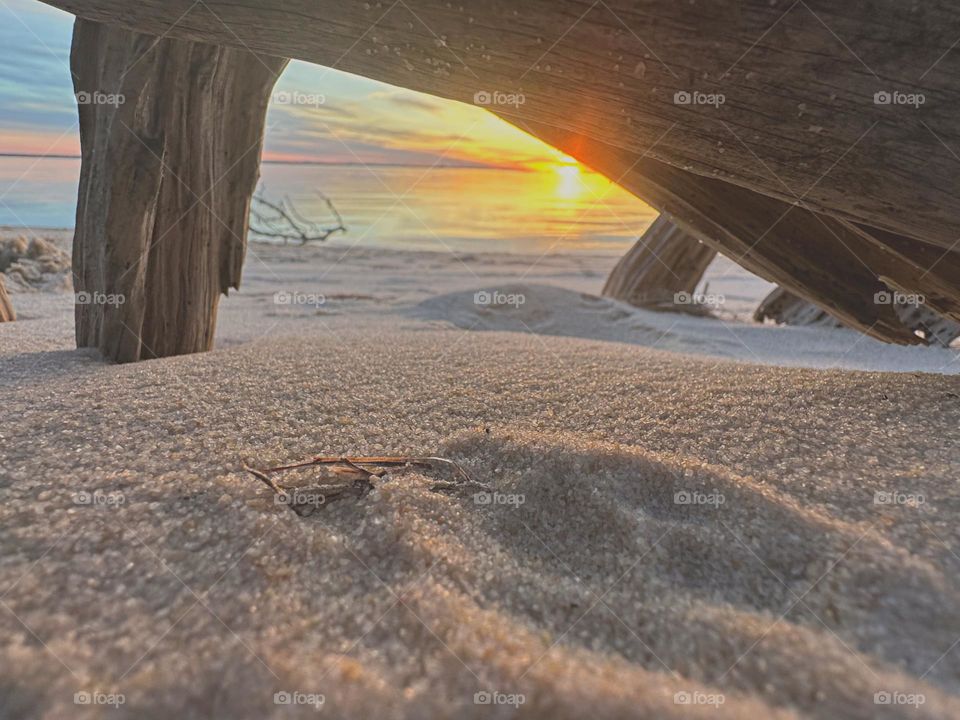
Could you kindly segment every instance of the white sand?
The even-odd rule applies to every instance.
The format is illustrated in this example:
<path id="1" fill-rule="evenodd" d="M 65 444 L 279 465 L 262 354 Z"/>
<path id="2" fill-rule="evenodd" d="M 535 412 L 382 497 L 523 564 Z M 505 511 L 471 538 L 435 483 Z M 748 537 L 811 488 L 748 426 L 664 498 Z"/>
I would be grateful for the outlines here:
<path id="1" fill-rule="evenodd" d="M 960 488 L 960 379 L 947 375 L 794 369 L 733 362 L 750 359 L 808 364 L 956 371 L 955 351 L 888 348 L 847 332 L 785 330 L 638 312 L 579 293 L 596 293 L 613 258 L 546 257 L 524 277 L 532 259 L 358 251 L 333 264 L 343 249 L 256 248 L 243 292 L 223 304 L 216 352 L 125 366 L 105 366 L 91 352 L 73 350 L 70 302 L 50 292 L 13 295 L 21 320 L 0 331 L 0 718 L 268 717 L 529 718 L 960 718 Z M 469 491 L 447 496 L 428 489 L 444 472 L 397 474 L 362 500 L 342 500 L 305 519 L 269 503 L 268 493 L 238 469 L 243 461 L 267 464 L 319 454 L 440 453 L 523 504 L 477 504 Z M 519 309 L 476 307 L 472 294 L 480 288 L 527 295 Z M 278 690 L 325 696 L 323 709 L 273 704 Z M 123 693 L 121 708 L 74 705 L 75 692 Z M 276 291 L 327 295 L 319 307 L 273 304 Z M 524 695 L 520 706 L 474 704 L 481 691 Z M 920 505 L 876 504 L 876 492 L 923 498 Z M 123 504 L 77 505 L 73 497 L 82 490 Z M 676 504 L 678 491 L 718 500 L 723 504 Z M 896 693 L 897 704 L 876 704 L 876 693 Z"/>

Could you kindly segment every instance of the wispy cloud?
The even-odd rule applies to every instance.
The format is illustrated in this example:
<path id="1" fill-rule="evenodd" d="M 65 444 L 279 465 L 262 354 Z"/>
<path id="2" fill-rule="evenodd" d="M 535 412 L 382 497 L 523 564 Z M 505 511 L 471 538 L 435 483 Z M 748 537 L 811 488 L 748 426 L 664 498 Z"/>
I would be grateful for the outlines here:
<path id="1" fill-rule="evenodd" d="M 551 161 L 558 153 L 480 109 L 389 86 L 361 77 L 293 61 L 278 82 L 276 93 L 290 96 L 322 98 L 322 102 L 271 105 L 265 149 L 267 158 L 302 159 L 332 162 L 362 162 L 432 164 L 442 157 L 445 164 L 474 164 L 524 166 Z M 32 0 L 5 0 L 0 7 L 0 152 L 76 154 L 79 150 L 75 104 L 68 66 L 73 17 Z"/>

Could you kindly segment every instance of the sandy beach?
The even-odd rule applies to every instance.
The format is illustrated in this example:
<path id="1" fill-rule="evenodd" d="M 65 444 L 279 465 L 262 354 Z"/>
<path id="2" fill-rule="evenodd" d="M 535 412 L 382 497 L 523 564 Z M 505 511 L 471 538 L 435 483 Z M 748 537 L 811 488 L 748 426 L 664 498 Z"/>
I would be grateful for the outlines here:
<path id="1" fill-rule="evenodd" d="M 5 718 L 327 717 L 456 718 L 951 718 L 960 716 L 960 533 L 956 527 L 960 386 L 956 350 L 890 347 L 845 330 L 785 329 L 742 322 L 752 291 L 731 281 L 719 320 L 641 311 L 597 297 L 615 256 L 473 256 L 351 248 L 346 244 L 312 248 L 252 245 L 241 291 L 222 302 L 215 351 L 117 367 L 73 346 L 72 293 L 12 291 L 20 320 L 0 327 L 0 604 L 0 714 Z M 435 488 L 452 473 L 440 465 L 390 472 L 364 497 L 342 499 L 305 518 L 278 504 L 242 464 L 264 467 L 318 455 L 438 455 L 455 460 L 492 494 L 469 485 Z M 115 695 L 114 705 L 75 705 L 76 693 Z M 310 470 L 295 477 L 305 490 L 317 481 Z M 725 291 L 720 271 L 710 287 Z"/>

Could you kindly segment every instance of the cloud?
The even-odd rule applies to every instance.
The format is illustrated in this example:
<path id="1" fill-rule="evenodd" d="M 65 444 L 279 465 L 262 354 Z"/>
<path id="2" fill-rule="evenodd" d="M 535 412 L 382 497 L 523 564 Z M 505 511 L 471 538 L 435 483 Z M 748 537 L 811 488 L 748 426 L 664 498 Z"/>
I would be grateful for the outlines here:
<path id="1" fill-rule="evenodd" d="M 403 109 L 411 109 L 436 115 L 442 114 L 443 110 L 443 106 L 431 99 L 422 98 L 412 94 L 402 94 L 392 95 L 388 98 L 388 102 Z"/>
<path id="2" fill-rule="evenodd" d="M 525 165 L 548 160 L 552 151 L 480 109 L 391 86 L 340 71 L 292 61 L 277 83 L 274 97 L 296 95 L 322 97 L 324 102 L 308 106 L 271 103 L 264 156 L 338 162 L 372 162 L 510 165 Z M 5 0 L 0 6 L 0 152 L 44 152 L 53 145 L 57 152 L 74 152 L 78 146 L 77 115 L 69 68 L 69 56 L 73 17 L 31 0 Z"/>

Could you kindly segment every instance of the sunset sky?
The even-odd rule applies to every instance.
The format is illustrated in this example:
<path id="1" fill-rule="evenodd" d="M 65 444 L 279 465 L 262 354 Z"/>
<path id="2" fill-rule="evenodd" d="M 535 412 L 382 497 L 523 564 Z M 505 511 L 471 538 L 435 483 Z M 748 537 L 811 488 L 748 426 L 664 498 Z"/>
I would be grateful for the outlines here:
<path id="1" fill-rule="evenodd" d="M 522 167 L 573 163 L 570 159 L 479 108 L 427 96 L 333 70 L 294 61 L 277 83 L 275 97 L 323 96 L 316 105 L 271 103 L 265 151 L 265 159 L 406 164 L 475 164 Z M 75 155 L 79 153 L 76 106 L 69 75 L 69 52 L 73 17 L 34 0 L 0 0 L 0 153 L 55 154 Z"/>

